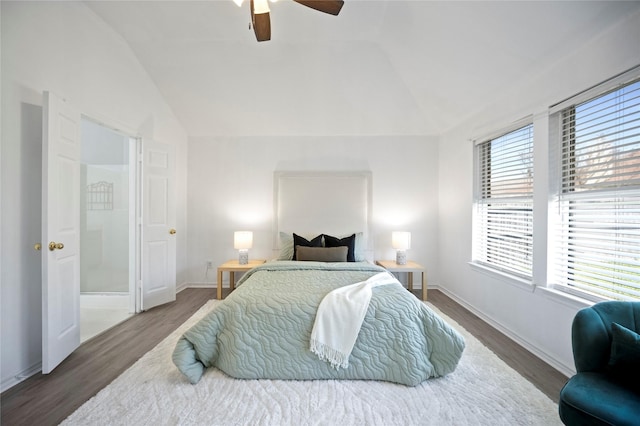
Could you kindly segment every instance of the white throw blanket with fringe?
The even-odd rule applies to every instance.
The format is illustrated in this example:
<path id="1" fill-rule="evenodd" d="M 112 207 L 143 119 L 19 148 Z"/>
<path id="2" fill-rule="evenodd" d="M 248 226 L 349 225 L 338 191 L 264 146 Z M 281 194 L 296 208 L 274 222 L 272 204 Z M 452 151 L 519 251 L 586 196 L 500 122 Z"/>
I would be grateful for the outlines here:
<path id="1" fill-rule="evenodd" d="M 372 293 L 372 288 L 383 285 L 394 284 L 401 285 L 398 280 L 388 272 L 381 272 L 364 281 L 335 289 L 326 295 L 319 305 L 311 335 L 310 344 L 310 350 L 322 360 L 329 362 L 336 369 L 348 367 L 349 357 L 354 346 L 368 308 Z"/>

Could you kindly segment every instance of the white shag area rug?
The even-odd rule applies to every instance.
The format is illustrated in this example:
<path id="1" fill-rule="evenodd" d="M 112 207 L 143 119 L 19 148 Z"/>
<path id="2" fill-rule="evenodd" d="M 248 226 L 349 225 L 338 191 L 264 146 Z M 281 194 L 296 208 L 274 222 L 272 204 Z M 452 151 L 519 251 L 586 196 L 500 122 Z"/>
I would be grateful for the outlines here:
<path id="1" fill-rule="evenodd" d="M 64 421 L 62 425 L 385 425 L 560 425 L 557 405 L 456 323 L 436 310 L 448 322 L 463 334 L 466 340 L 466 349 L 456 370 L 446 377 L 426 381 L 416 387 L 369 381 L 316 381 L 240 380 L 231 378 L 216 369 L 209 369 L 198 384 L 190 385 L 173 364 L 171 358 L 174 347 L 181 334 L 220 302 L 211 300 L 185 323 Z"/>

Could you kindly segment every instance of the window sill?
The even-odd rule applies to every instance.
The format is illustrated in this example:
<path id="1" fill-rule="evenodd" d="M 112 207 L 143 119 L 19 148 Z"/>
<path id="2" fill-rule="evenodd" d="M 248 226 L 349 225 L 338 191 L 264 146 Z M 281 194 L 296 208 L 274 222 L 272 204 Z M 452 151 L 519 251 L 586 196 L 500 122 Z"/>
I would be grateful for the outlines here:
<path id="1" fill-rule="evenodd" d="M 489 276 L 500 280 L 506 283 L 531 292 L 535 291 L 535 286 L 531 280 L 527 279 L 511 274 L 497 270 L 479 263 L 473 262 L 467 263 L 475 270 L 479 272 Z"/>
<path id="2" fill-rule="evenodd" d="M 592 300 L 570 292 L 555 288 L 551 284 L 549 287 L 537 286 L 531 281 L 511 274 L 505 273 L 479 263 L 471 262 L 467 263 L 475 270 L 486 275 L 522 289 L 532 292 L 540 291 L 541 295 L 549 300 L 577 310 L 591 306 L 601 300 Z"/>
<path id="3" fill-rule="evenodd" d="M 544 297 L 548 299 L 566 306 L 577 310 L 591 306 L 597 302 L 575 295 L 565 291 L 559 290 L 553 287 L 538 287 L 538 289 Z"/>

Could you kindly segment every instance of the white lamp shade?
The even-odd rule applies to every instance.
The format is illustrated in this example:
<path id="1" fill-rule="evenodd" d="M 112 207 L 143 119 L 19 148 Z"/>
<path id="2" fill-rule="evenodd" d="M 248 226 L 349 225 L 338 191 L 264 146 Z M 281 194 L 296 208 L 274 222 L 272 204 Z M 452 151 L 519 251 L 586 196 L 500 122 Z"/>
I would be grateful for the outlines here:
<path id="1" fill-rule="evenodd" d="M 392 232 L 392 247 L 397 250 L 405 250 L 410 249 L 411 237 L 411 232 Z"/>
<path id="2" fill-rule="evenodd" d="M 269 13 L 270 11 L 269 7 L 268 2 L 267 0 L 254 0 L 254 14 L 260 14 Z"/>
<path id="3" fill-rule="evenodd" d="M 253 233 L 250 231 L 235 231 L 234 234 L 234 249 L 245 250 L 252 248 L 253 237 Z"/>

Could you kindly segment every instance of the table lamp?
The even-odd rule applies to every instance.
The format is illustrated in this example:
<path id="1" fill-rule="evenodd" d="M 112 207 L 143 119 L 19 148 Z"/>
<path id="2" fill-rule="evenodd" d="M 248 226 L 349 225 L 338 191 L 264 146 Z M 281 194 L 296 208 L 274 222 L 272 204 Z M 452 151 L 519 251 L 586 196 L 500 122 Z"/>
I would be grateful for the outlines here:
<path id="1" fill-rule="evenodd" d="M 235 231 L 234 234 L 234 248 L 239 250 L 239 264 L 244 265 L 248 264 L 248 251 L 252 246 L 253 239 L 253 235 L 251 231 Z"/>
<path id="2" fill-rule="evenodd" d="M 405 265 L 407 261 L 406 254 L 406 250 L 410 249 L 411 236 L 410 232 L 392 232 L 392 246 L 396 251 L 396 263 L 399 265 Z"/>

